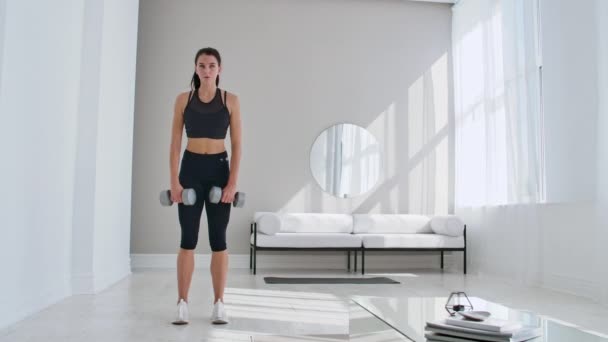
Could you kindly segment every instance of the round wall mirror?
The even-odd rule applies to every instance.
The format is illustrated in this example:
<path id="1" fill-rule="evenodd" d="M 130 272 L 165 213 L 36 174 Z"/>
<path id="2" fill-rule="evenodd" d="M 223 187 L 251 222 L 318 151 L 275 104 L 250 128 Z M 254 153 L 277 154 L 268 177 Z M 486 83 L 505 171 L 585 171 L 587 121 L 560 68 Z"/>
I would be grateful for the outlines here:
<path id="1" fill-rule="evenodd" d="M 311 149 L 310 156 L 310 167 L 314 178 L 320 187 L 326 192 L 338 197 L 345 198 L 360 195 L 372 189 L 378 181 L 381 170 L 381 160 L 380 147 L 374 136 L 369 131 L 359 126 L 345 123 L 335 125 L 324 130 L 316 139 Z"/>

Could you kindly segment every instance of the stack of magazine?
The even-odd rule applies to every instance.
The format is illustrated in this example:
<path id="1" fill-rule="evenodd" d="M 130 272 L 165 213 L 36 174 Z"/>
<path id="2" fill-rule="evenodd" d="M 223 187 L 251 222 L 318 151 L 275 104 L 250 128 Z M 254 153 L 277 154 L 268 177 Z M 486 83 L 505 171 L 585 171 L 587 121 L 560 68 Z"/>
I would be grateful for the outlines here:
<path id="1" fill-rule="evenodd" d="M 425 338 L 429 341 L 453 342 L 476 341 L 513 342 L 529 341 L 541 335 L 541 330 L 539 327 L 525 326 L 520 323 L 516 322 L 492 318 L 488 318 L 483 321 L 472 321 L 458 316 L 448 318 L 433 322 L 427 322 L 425 329 L 426 331 Z"/>

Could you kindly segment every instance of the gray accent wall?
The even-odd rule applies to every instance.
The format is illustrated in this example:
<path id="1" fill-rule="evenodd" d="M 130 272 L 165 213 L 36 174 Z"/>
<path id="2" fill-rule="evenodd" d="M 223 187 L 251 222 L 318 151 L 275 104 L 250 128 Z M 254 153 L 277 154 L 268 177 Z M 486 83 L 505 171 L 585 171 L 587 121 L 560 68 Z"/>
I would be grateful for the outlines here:
<path id="1" fill-rule="evenodd" d="M 451 10 L 448 4 L 401 1 L 315 0 L 306 1 L 286 0 L 173 1 L 147 0 L 140 4 L 137 56 L 133 165 L 131 254 L 158 254 L 175 253 L 179 247 L 180 231 L 176 207 L 160 207 L 158 200 L 159 191 L 169 187 L 169 146 L 174 102 L 177 94 L 188 89 L 194 66 L 194 55 L 199 48 L 210 46 L 218 49 L 224 58 L 220 86 L 240 97 L 243 123 L 243 152 L 238 188 L 248 194 L 245 208 L 233 209 L 228 230 L 228 247 L 231 253 L 248 254 L 249 224 L 255 211 L 355 213 L 410 213 L 437 214 L 453 212 L 453 119 L 451 83 Z M 309 152 L 316 137 L 326 128 L 340 122 L 348 122 L 367 128 L 383 146 L 383 168 L 379 183 L 368 193 L 354 198 L 340 199 L 324 193 L 316 184 L 310 171 Z M 203 213 L 197 253 L 209 253 L 206 218 Z M 228 136 L 225 148 L 231 148 Z"/>

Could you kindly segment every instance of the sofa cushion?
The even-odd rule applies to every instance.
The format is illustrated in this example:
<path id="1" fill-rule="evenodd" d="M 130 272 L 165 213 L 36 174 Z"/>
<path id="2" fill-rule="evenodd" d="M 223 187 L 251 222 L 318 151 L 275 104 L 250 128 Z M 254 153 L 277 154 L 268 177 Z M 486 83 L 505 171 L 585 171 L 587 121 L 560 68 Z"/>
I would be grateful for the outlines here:
<path id="1" fill-rule="evenodd" d="M 357 234 L 362 238 L 363 246 L 366 248 L 464 248 L 464 237 L 453 237 L 436 234 Z"/>
<path id="2" fill-rule="evenodd" d="M 260 218 L 264 215 L 268 213 L 272 213 L 275 214 L 277 213 L 272 212 L 268 212 L 261 211 L 257 212 L 254 212 L 253 219 L 254 222 L 258 222 L 259 218 Z M 278 215 L 280 216 L 281 215 L 277 214 Z"/>
<path id="3" fill-rule="evenodd" d="M 273 235 L 279 232 L 281 228 L 281 217 L 275 213 L 267 212 L 257 216 L 259 217 L 256 219 L 257 227 L 257 231 L 267 235 Z"/>
<path id="4" fill-rule="evenodd" d="M 337 248 L 352 247 L 356 248 L 361 247 L 361 237 L 353 234 L 335 233 L 301 233 L 297 234 L 289 233 L 278 233 L 274 235 L 257 234 L 257 246 L 262 247 L 275 247 L 298 248 Z M 254 234 L 251 234 L 251 243 L 254 244 Z"/>
<path id="5" fill-rule="evenodd" d="M 281 233 L 352 233 L 353 229 L 353 220 L 351 215 L 347 214 L 335 214 L 313 213 L 288 213 L 282 215 Z"/>
<path id="6" fill-rule="evenodd" d="M 399 214 L 353 214 L 353 231 L 357 234 L 367 233 L 380 234 L 388 233 L 409 234 L 433 233 L 429 224 L 431 218 L 421 215 Z"/>
<path id="7" fill-rule="evenodd" d="M 459 217 L 452 215 L 446 215 L 442 216 L 436 216 L 431 219 L 430 224 L 431 228 L 434 233 L 444 235 L 451 236 L 455 237 L 462 236 L 464 231 L 464 224 Z"/>

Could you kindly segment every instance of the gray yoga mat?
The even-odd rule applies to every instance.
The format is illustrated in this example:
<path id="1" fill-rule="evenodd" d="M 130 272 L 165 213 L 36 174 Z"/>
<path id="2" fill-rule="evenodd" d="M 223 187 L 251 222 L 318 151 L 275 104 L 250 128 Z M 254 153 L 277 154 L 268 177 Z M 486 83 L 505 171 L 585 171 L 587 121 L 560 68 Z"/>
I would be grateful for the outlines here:
<path id="1" fill-rule="evenodd" d="M 399 282 L 389 278 L 385 277 L 355 278 L 318 278 L 302 277 L 298 278 L 286 277 L 264 277 L 265 282 L 268 284 L 399 284 Z"/>

